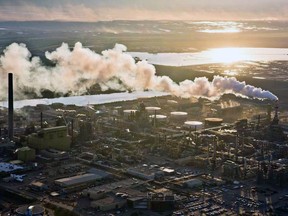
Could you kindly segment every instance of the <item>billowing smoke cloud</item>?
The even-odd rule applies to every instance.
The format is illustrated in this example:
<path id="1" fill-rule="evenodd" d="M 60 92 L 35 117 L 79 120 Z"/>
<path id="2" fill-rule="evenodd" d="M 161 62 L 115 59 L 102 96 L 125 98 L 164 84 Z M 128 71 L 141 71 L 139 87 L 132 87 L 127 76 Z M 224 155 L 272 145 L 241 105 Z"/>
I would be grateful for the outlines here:
<path id="1" fill-rule="evenodd" d="M 173 95 L 184 98 L 197 97 L 206 97 L 211 99 L 215 99 L 226 93 L 232 93 L 239 96 L 263 99 L 277 100 L 277 97 L 272 93 L 236 80 L 236 78 L 232 78 L 217 76 L 210 82 L 206 77 L 200 77 L 193 80 L 186 80 L 178 84 L 166 76 L 157 76 L 154 66 L 144 61 L 140 61 L 136 63 L 133 57 L 126 53 L 126 46 L 117 43 L 113 49 L 105 50 L 100 55 L 87 48 L 83 48 L 82 44 L 78 41 L 72 50 L 69 49 L 68 44 L 64 43 L 54 51 L 45 53 L 47 59 L 55 63 L 55 67 L 48 67 L 43 65 L 39 57 L 31 57 L 31 54 L 24 44 L 13 43 L 4 50 L 4 54 L 0 58 L 0 72 L 1 80 L 5 80 L 0 87 L 0 97 L 5 98 L 6 86 L 7 73 L 11 72 L 15 74 L 15 84 L 18 97 L 20 97 L 22 92 L 26 90 L 33 90 L 36 94 L 40 95 L 41 90 L 46 89 L 53 91 L 65 93 L 70 92 L 75 95 L 84 94 L 88 88 L 97 83 L 101 86 L 102 90 L 110 89 L 121 90 L 153 90 L 169 92 Z"/>

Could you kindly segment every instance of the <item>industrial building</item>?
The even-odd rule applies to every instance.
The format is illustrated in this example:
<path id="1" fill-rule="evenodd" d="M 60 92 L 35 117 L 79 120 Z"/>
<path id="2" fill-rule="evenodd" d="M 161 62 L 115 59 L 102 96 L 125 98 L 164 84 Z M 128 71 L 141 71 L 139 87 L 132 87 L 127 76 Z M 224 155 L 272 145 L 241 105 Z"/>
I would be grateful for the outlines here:
<path id="1" fill-rule="evenodd" d="M 149 196 L 148 197 L 149 209 L 153 210 L 157 212 L 163 212 L 165 211 L 174 209 L 175 202 L 175 198 L 174 195 L 169 195 L 161 193 L 151 193 L 147 195 Z"/>
<path id="2" fill-rule="evenodd" d="M 95 182 L 99 181 L 103 179 L 103 177 L 96 174 L 88 173 L 87 174 L 79 175 L 74 176 L 66 178 L 58 179 L 54 181 L 56 185 L 67 188 L 68 187 L 73 187 L 82 185 L 86 185 L 91 184 Z"/>
<path id="3" fill-rule="evenodd" d="M 48 189 L 48 187 L 45 183 L 38 181 L 34 181 L 30 183 L 29 186 L 32 190 L 37 191 L 44 191 Z"/>
<path id="4" fill-rule="evenodd" d="M 287 169 L 287 134 L 283 133 L 281 121 L 283 116 L 276 108 L 274 119 L 263 113 L 265 101 L 257 103 L 243 98 L 239 103 L 222 100 L 210 102 L 205 99 L 197 100 L 176 98 L 169 96 L 154 98 L 144 98 L 140 100 L 82 107 L 72 105 L 56 104 L 22 108 L 25 115 L 18 119 L 12 115 L 15 124 L 10 127 L 10 142 L 7 129 L 0 145 L 1 161 L 15 161 L 15 152 L 18 159 L 25 162 L 23 166 L 1 162 L 0 169 L 7 176 L 11 174 L 9 178 L 4 178 L 1 187 L 18 194 L 46 198 L 46 194 L 50 194 L 49 200 L 55 203 L 60 201 L 70 209 L 81 208 L 78 202 L 87 201 L 87 208 L 80 209 L 84 215 L 97 215 L 101 211 L 108 211 L 122 208 L 134 209 L 141 214 L 151 215 L 155 212 L 164 212 L 171 215 L 174 210 L 185 208 L 182 214 L 209 215 L 222 215 L 229 211 L 236 214 L 243 208 L 235 204 L 243 194 L 241 190 L 250 191 L 250 186 L 279 187 L 275 189 L 283 196 L 282 191 L 278 189 L 287 185 L 288 174 Z M 4 109 L 1 113 L 5 118 L 10 112 Z M 262 113 L 260 118 L 253 117 L 258 113 Z M 169 189 L 169 193 L 164 192 L 162 188 Z M 276 195 L 272 200 L 280 200 Z M 233 182 L 239 183 L 236 188 Z M 233 189 L 233 193 L 225 192 Z M 10 148 L 6 148 L 8 142 Z M 17 149 L 18 146 L 26 146 Z M 22 175 L 16 175 L 19 171 Z"/>
<path id="5" fill-rule="evenodd" d="M 95 168 L 92 168 L 90 169 L 86 172 L 91 173 L 99 176 L 103 179 L 109 178 L 113 175 L 111 173 Z"/>
<path id="6" fill-rule="evenodd" d="M 43 128 L 41 130 L 34 134 L 29 135 L 27 140 L 29 148 L 30 147 L 39 150 L 52 148 L 58 150 L 66 151 L 70 149 L 71 142 L 71 138 L 68 134 L 66 126 L 57 126 L 59 127 Z"/>
<path id="7" fill-rule="evenodd" d="M 130 178 L 128 179 L 127 179 L 111 183 L 98 186 L 83 190 L 83 195 L 93 200 L 96 200 L 105 197 L 106 194 L 112 192 L 115 194 L 118 189 L 125 190 L 138 185 L 141 185 L 145 182 L 141 180 L 132 179 L 134 178 Z"/>
<path id="8" fill-rule="evenodd" d="M 24 167 L 17 165 L 16 165 L 9 163 L 4 162 L 0 162 L 0 174 L 1 172 L 6 173 L 11 173 L 15 171 L 22 170 L 24 169 Z"/>
<path id="9" fill-rule="evenodd" d="M 223 164 L 223 177 L 226 179 L 230 179 L 232 180 L 239 179 L 240 175 L 241 177 L 240 169 L 239 165 L 232 161 L 228 160 Z"/>
<path id="10" fill-rule="evenodd" d="M 201 187 L 203 183 L 200 179 L 194 178 L 196 179 L 190 179 L 184 182 L 183 183 L 184 187 L 190 188 L 194 188 Z"/>
<path id="11" fill-rule="evenodd" d="M 135 197 L 131 197 L 127 198 L 127 206 L 134 209 L 148 209 L 148 200 L 147 196 L 143 196 L 137 197 L 139 196 L 133 196 Z"/>
<path id="12" fill-rule="evenodd" d="M 132 176 L 145 180 L 154 180 L 154 179 L 165 175 L 165 171 L 171 173 L 169 172 L 174 172 L 174 170 L 167 169 L 163 169 L 166 171 L 160 170 L 158 166 L 149 165 L 146 164 L 135 167 L 128 168 L 126 172 Z"/>
<path id="13" fill-rule="evenodd" d="M 107 211 L 121 208 L 126 205 L 127 202 L 126 199 L 121 198 L 117 197 L 108 197 L 94 201 L 91 202 L 91 207 L 103 211 Z"/>
<path id="14" fill-rule="evenodd" d="M 24 147 L 16 149 L 15 153 L 17 154 L 17 159 L 22 161 L 25 162 L 34 161 L 36 156 L 36 152 L 35 149 L 34 149 L 27 147 Z"/>
<path id="15" fill-rule="evenodd" d="M 54 149 L 42 149 L 44 150 L 40 150 L 39 152 L 42 157 L 44 157 L 48 159 L 55 160 L 63 160 L 69 158 L 69 156 L 67 152 L 65 151 L 61 151 Z"/>

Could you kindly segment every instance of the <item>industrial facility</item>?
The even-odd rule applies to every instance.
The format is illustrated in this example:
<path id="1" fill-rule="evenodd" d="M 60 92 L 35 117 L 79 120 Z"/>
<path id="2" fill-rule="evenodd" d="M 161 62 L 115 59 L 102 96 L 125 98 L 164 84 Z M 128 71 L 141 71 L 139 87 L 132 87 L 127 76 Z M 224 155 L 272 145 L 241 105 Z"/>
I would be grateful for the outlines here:
<path id="1" fill-rule="evenodd" d="M 111 103 L 103 105 L 89 105 L 85 106 L 67 105 L 59 103 L 14 109 L 13 104 L 13 75 L 9 73 L 9 109 L 1 108 L 0 115 L 1 141 L 0 145 L 1 157 L 0 167 L 1 181 L 1 193 L 10 198 L 0 203 L 2 209 L 11 208 L 16 215 L 24 215 L 28 210 L 33 215 L 43 215 L 46 209 L 60 209 L 80 215 L 98 215 L 113 214 L 130 215 L 134 214 L 151 215 L 252 215 L 256 213 L 263 215 L 269 212 L 284 216 L 287 212 L 288 160 L 288 145 L 287 138 L 288 132 L 287 111 L 269 101 L 257 101 L 229 96 L 212 101 L 202 98 L 185 99 L 168 96 L 153 98 L 141 98 L 137 100 Z M 15 203 L 22 204 L 16 208 Z"/>

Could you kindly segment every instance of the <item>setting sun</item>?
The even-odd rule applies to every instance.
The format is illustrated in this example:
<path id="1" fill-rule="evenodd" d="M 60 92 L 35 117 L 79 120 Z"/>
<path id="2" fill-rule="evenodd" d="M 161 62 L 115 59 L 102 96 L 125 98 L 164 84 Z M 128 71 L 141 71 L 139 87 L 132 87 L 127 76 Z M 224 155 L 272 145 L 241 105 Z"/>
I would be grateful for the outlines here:
<path id="1" fill-rule="evenodd" d="M 210 50 L 209 55 L 210 58 L 216 62 L 221 62 L 227 64 L 233 63 L 234 62 L 241 61 L 247 59 L 248 52 L 247 54 L 245 51 L 245 49 L 241 48 L 220 48 L 218 49 L 214 49 Z"/>

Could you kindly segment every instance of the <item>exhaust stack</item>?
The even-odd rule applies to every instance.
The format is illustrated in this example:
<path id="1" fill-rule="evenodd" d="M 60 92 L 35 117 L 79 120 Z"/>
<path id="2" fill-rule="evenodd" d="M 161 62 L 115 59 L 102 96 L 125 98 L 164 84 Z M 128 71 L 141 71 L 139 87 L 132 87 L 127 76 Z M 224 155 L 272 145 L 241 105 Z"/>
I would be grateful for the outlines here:
<path id="1" fill-rule="evenodd" d="M 40 115 L 40 120 L 41 130 L 43 127 L 43 112 L 41 112 Z"/>
<path id="2" fill-rule="evenodd" d="M 8 138 L 11 140 L 13 140 L 14 132 L 14 107 L 13 90 L 13 75 L 14 74 L 10 73 L 8 75 Z"/>

